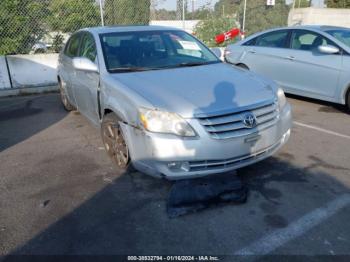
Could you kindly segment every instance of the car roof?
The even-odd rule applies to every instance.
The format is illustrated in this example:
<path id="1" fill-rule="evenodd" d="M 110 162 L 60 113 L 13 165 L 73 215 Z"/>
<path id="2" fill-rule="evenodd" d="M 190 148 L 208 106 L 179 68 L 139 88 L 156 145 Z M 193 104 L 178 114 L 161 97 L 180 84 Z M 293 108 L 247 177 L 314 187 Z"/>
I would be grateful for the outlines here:
<path id="1" fill-rule="evenodd" d="M 268 30 L 265 31 L 265 32 L 278 30 L 289 29 L 310 29 L 322 31 L 335 30 L 350 30 L 350 28 L 343 27 L 339 26 L 321 25 L 294 25 L 296 26 L 292 26 L 276 28 Z"/>
<path id="2" fill-rule="evenodd" d="M 296 26 L 292 26 L 275 28 L 270 29 L 254 33 L 255 34 L 250 35 L 246 38 L 243 40 L 238 42 L 237 44 L 242 44 L 249 41 L 254 38 L 263 34 L 277 31 L 282 30 L 300 29 L 311 30 L 319 31 L 324 32 L 330 30 L 350 30 L 350 28 L 342 27 L 338 26 L 320 25 L 294 25 Z"/>
<path id="3" fill-rule="evenodd" d="M 81 31 L 88 31 L 92 33 L 99 34 L 109 33 L 120 32 L 144 31 L 148 31 L 175 30 L 181 30 L 181 29 L 170 27 L 161 26 L 153 25 L 127 25 L 123 26 L 117 25 L 119 26 L 106 26 L 85 28 L 80 30 Z"/>
<path id="4" fill-rule="evenodd" d="M 285 27 L 287 28 L 306 29 L 311 29 L 323 31 L 334 30 L 349 30 L 349 28 L 339 26 L 323 25 L 297 25 L 299 26 Z"/>

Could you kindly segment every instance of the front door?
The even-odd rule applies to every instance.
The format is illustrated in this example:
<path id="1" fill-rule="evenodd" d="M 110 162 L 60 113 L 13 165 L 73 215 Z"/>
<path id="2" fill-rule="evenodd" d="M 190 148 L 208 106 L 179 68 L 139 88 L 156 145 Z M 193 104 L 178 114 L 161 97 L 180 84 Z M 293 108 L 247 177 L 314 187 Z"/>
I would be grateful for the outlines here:
<path id="1" fill-rule="evenodd" d="M 77 101 L 77 105 L 80 112 L 95 124 L 97 125 L 99 121 L 98 93 L 99 83 L 99 74 L 95 72 L 90 72 L 86 71 L 76 70 L 76 74 L 74 84 L 75 96 Z M 97 64 L 97 53 L 96 46 L 94 38 L 91 34 L 87 32 L 83 34 L 79 53 L 79 57 L 84 57 L 89 59 L 93 62 Z"/>

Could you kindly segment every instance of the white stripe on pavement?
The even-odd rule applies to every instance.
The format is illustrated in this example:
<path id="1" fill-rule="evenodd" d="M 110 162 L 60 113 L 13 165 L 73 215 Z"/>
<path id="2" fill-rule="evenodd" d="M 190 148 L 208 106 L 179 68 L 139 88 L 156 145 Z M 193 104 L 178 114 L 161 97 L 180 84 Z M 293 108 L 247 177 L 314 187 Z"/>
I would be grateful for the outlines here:
<path id="1" fill-rule="evenodd" d="M 246 247 L 234 253 L 236 255 L 264 255 L 268 254 L 292 240 L 303 235 L 309 230 L 313 228 L 332 216 L 338 211 L 346 206 L 350 204 L 350 194 L 345 194 L 340 197 L 330 202 L 324 207 L 319 208 L 307 214 L 296 221 L 292 223 L 287 227 L 281 230 L 277 230 Z"/>
<path id="2" fill-rule="evenodd" d="M 294 123 L 295 125 L 304 127 L 316 130 L 322 132 L 332 135 L 333 135 L 347 139 L 350 139 L 350 136 L 339 133 L 325 129 L 310 125 L 309 125 L 302 123 L 294 121 Z"/>

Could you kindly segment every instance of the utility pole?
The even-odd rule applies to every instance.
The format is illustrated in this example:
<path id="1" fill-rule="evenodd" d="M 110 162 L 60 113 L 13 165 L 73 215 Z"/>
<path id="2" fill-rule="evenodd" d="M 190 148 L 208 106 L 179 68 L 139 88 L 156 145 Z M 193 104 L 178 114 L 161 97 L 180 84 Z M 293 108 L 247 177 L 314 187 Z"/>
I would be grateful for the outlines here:
<path id="1" fill-rule="evenodd" d="M 192 19 L 194 19 L 195 3 L 194 5 L 195 0 L 192 0 Z"/>
<path id="2" fill-rule="evenodd" d="M 245 32 L 245 26 L 246 14 L 247 0 L 244 0 L 244 6 L 243 17 L 243 21 L 242 30 L 244 34 Z"/>
<path id="3" fill-rule="evenodd" d="M 184 31 L 185 29 L 185 4 L 186 0 L 182 0 L 182 14 L 183 26 Z"/>
<path id="4" fill-rule="evenodd" d="M 104 22 L 103 11 L 102 0 L 99 0 L 100 11 L 101 21 L 101 25 L 104 26 Z"/>

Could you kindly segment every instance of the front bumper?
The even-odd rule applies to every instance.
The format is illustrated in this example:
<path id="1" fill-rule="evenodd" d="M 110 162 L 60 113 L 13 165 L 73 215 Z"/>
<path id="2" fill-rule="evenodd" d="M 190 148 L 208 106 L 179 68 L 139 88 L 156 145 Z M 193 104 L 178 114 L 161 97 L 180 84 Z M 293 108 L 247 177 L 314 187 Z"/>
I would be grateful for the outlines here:
<path id="1" fill-rule="evenodd" d="M 288 141 L 290 135 L 292 123 L 291 109 L 288 103 L 280 113 L 280 117 L 276 124 L 268 128 L 249 135 L 227 139 L 214 139 L 206 132 L 196 119 L 188 120 L 197 132 L 200 137 L 196 138 L 186 139 L 171 135 L 151 133 L 140 130 L 122 123 L 122 126 L 129 148 L 133 166 L 140 171 L 153 176 L 164 177 L 168 179 L 179 179 L 192 178 L 230 171 L 258 162 L 272 155 L 282 146 Z"/>

